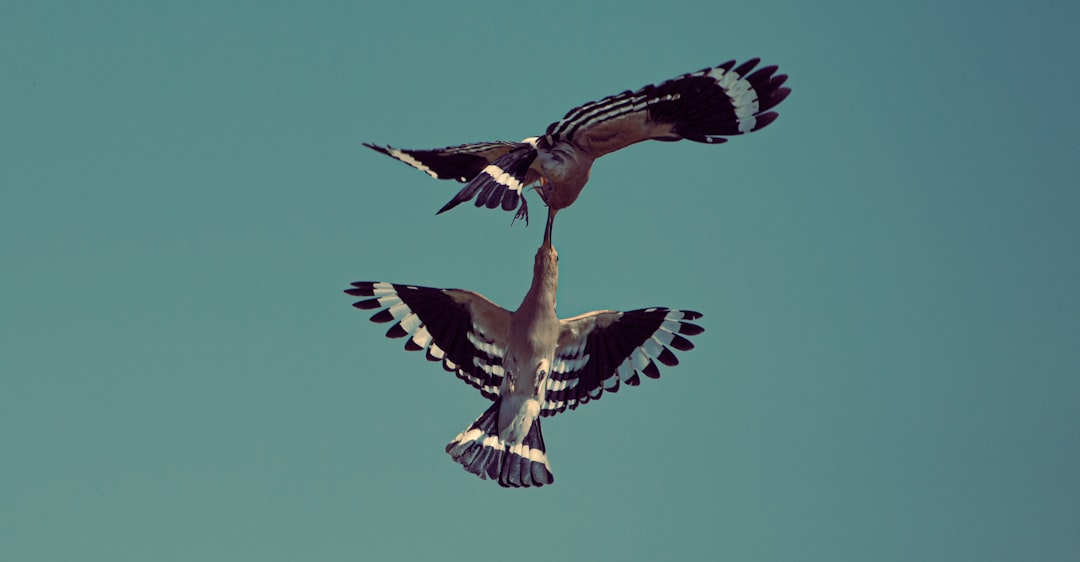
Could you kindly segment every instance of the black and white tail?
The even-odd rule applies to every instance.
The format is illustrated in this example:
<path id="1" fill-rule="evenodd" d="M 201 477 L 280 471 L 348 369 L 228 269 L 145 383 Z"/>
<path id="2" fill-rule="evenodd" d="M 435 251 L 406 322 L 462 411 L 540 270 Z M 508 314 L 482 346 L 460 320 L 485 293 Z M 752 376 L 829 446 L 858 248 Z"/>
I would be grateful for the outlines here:
<path id="1" fill-rule="evenodd" d="M 466 471 L 477 475 L 482 479 L 497 480 L 502 487 L 539 487 L 553 482 L 553 476 L 548 463 L 539 418 L 534 420 L 524 440 L 519 444 L 507 443 L 499 437 L 498 425 L 500 400 L 496 400 L 479 418 L 447 445 L 446 450 Z"/>

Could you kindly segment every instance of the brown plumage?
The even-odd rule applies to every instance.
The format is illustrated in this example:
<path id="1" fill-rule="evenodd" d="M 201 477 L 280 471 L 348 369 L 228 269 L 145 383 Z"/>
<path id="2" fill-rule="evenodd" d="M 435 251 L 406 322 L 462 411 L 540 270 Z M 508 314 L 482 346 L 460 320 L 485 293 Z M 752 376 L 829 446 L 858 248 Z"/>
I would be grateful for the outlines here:
<path id="1" fill-rule="evenodd" d="M 372 322 L 395 322 L 385 334 L 392 338 L 406 338 L 406 350 L 425 351 L 428 359 L 439 362 L 495 402 L 473 423 L 447 446 L 447 452 L 468 471 L 508 487 L 542 486 L 553 481 L 540 426 L 540 417 L 554 415 L 619 389 L 621 384 L 637 386 L 641 374 L 654 379 L 660 375 L 655 360 L 670 367 L 679 363 L 671 349 L 688 350 L 694 347 L 686 337 L 702 333 L 702 328 L 688 321 L 701 317 L 698 312 L 653 308 L 624 312 L 602 310 L 559 321 L 554 310 L 558 285 L 558 254 L 547 241 L 536 252 L 532 282 L 519 307 L 511 313 L 473 291 L 370 282 L 353 283 L 347 294 L 364 298 L 353 305 L 359 309 L 378 310 L 371 318 Z"/>
<path id="2" fill-rule="evenodd" d="M 633 92 L 627 91 L 571 109 L 561 120 L 549 125 L 542 136 L 526 138 L 520 142 L 481 142 L 430 150 L 405 150 L 365 143 L 369 147 L 421 170 L 438 179 L 453 179 L 467 184 L 439 212 L 443 212 L 475 197 L 475 205 L 516 211 L 516 217 L 529 219 L 524 189 L 534 185 L 550 211 L 546 230 L 550 231 L 554 215 L 575 202 L 588 181 L 594 160 L 604 155 L 645 140 L 675 141 L 683 139 L 714 144 L 725 142 L 728 137 L 760 130 L 775 120 L 779 114 L 771 110 L 788 96 L 790 89 L 783 86 L 788 76 L 776 73 L 777 66 L 767 66 L 754 70 L 760 60 L 755 58 L 736 66 L 735 61 L 680 76 L 657 85 L 648 85 Z"/>

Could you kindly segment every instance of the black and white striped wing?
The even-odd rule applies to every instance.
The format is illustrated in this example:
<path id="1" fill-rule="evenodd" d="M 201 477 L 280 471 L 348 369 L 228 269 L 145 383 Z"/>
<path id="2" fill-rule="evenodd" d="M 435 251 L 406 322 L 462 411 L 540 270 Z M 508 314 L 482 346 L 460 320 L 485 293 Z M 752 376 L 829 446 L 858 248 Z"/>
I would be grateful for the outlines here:
<path id="1" fill-rule="evenodd" d="M 654 308 L 624 312 L 610 311 L 597 311 L 561 321 L 562 326 L 551 374 L 546 385 L 546 398 L 541 415 L 550 416 L 600 398 L 604 392 L 617 392 L 621 385 L 638 386 L 641 374 L 649 378 L 659 378 L 659 371 L 656 362 L 669 366 L 677 365 L 678 361 L 673 350 L 687 351 L 695 347 L 686 337 L 703 333 L 703 328 L 691 322 L 703 316 L 699 312 Z"/>
<path id="2" fill-rule="evenodd" d="M 774 121 L 779 114 L 769 111 L 786 98 L 791 89 L 782 86 L 788 77 L 784 74 L 775 74 L 777 66 L 767 66 L 754 70 L 761 59 L 753 58 L 737 66 L 734 59 L 718 66 L 683 75 L 656 85 L 647 85 L 634 92 L 627 91 L 582 105 L 569 111 L 561 120 L 550 125 L 543 138 L 545 147 L 561 142 L 572 143 L 596 158 L 634 143 L 649 139 L 671 141 L 684 139 L 706 143 L 723 143 L 727 137 L 759 130 Z"/>
<path id="3" fill-rule="evenodd" d="M 368 297 L 353 304 L 357 309 L 378 311 L 369 319 L 377 323 L 395 322 L 385 334 L 390 338 L 406 338 L 405 349 L 411 351 L 425 351 L 427 360 L 441 362 L 445 370 L 452 372 L 492 400 L 498 397 L 503 374 L 503 359 L 506 347 L 504 336 L 508 331 L 510 313 L 477 293 L 455 289 L 442 289 L 378 282 L 355 282 L 345 293 L 359 297 Z"/>
<path id="4" fill-rule="evenodd" d="M 391 157 L 422 171 L 437 179 L 452 179 L 463 183 L 472 180 L 486 167 L 498 158 L 511 150 L 517 143 L 498 142 L 481 142 L 428 150 L 408 150 L 366 143 L 364 146 Z"/>
<path id="5" fill-rule="evenodd" d="M 530 138 L 530 142 L 520 143 L 485 167 L 462 188 L 437 214 L 444 212 L 475 197 L 475 206 L 493 209 L 500 206 L 505 210 L 514 210 L 519 208 L 518 217 L 524 217 L 527 221 L 527 206 L 523 190 L 539 177 L 530 172 L 530 167 L 538 155 L 535 145 Z"/>

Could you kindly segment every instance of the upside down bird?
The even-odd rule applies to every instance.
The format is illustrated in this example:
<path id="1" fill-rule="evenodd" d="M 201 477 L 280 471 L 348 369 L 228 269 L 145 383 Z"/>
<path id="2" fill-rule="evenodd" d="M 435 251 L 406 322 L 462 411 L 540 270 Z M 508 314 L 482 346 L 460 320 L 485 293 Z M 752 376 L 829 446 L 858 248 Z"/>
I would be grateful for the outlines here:
<path id="1" fill-rule="evenodd" d="M 776 73 L 778 66 L 764 66 L 754 71 L 761 59 L 754 58 L 738 65 L 732 60 L 718 66 L 683 75 L 656 85 L 647 85 L 634 92 L 627 91 L 571 109 L 562 119 L 549 125 L 544 135 L 515 142 L 498 141 L 473 143 L 430 150 L 407 150 L 365 143 L 367 147 L 397 159 L 438 179 L 453 179 L 467 184 L 437 214 L 475 198 L 475 206 L 516 211 L 515 218 L 528 219 L 528 207 L 522 190 L 534 185 L 548 209 L 548 231 L 556 211 L 572 205 L 588 181 L 594 159 L 644 140 L 675 141 L 685 139 L 697 142 L 716 144 L 725 142 L 728 137 L 756 131 L 772 123 L 779 115 L 771 110 L 788 96 L 790 89 L 783 86 L 788 76 Z"/>
<path id="2" fill-rule="evenodd" d="M 555 300 L 558 282 L 558 255 L 547 240 L 536 253 L 532 283 L 517 311 L 507 311 L 476 292 L 454 289 L 442 289 L 378 282 L 355 282 L 345 293 L 365 299 L 353 303 L 357 309 L 378 310 L 370 319 L 378 323 L 394 322 L 385 335 L 391 338 L 406 338 L 405 350 L 425 350 L 427 360 L 438 362 L 493 401 L 484 413 L 445 447 L 448 453 L 469 472 L 483 479 L 496 479 L 504 487 L 537 487 L 554 482 L 540 426 L 540 418 L 555 415 L 619 390 L 621 384 L 638 386 L 641 376 L 659 378 L 658 362 L 670 367 L 679 364 L 672 350 L 687 351 L 694 347 L 688 338 L 704 330 L 690 321 L 702 317 L 698 312 L 655 308 L 626 311 L 598 310 L 560 321 L 555 314 Z"/>

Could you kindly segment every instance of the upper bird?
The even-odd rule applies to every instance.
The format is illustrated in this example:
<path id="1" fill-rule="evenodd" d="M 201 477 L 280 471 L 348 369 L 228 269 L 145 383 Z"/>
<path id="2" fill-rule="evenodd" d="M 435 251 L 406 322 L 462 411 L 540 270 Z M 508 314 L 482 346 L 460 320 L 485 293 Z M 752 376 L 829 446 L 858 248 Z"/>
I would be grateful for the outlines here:
<path id="1" fill-rule="evenodd" d="M 692 321 L 702 317 L 699 312 L 654 308 L 627 311 L 601 310 L 562 320 L 556 317 L 555 302 L 558 280 L 558 255 L 546 241 L 535 255 L 532 285 L 516 311 L 506 310 L 477 293 L 458 289 L 443 289 L 379 282 L 356 282 L 345 292 L 364 299 L 353 304 L 358 309 L 378 310 L 371 318 L 372 322 L 395 322 L 385 334 L 392 338 L 408 337 L 405 350 L 426 350 L 427 359 L 441 362 L 444 368 L 475 387 L 495 403 L 445 448 L 468 471 L 484 478 L 496 479 L 504 487 L 538 487 L 553 482 L 538 418 L 554 415 L 619 389 L 620 384 L 638 386 L 641 374 L 654 379 L 660 375 L 656 362 L 669 366 L 679 364 L 672 350 L 687 351 L 695 346 L 686 338 L 704 330 Z"/>
<path id="2" fill-rule="evenodd" d="M 515 142 L 500 141 L 472 143 L 432 150 L 409 150 L 364 143 L 368 147 L 406 163 L 438 179 L 451 179 L 468 183 L 438 213 L 443 212 L 475 197 L 475 206 L 517 211 L 515 217 L 529 219 L 523 188 L 535 185 L 549 210 L 548 231 L 556 212 L 575 201 L 588 180 L 593 161 L 606 154 L 644 140 L 675 141 L 685 139 L 697 142 L 719 144 L 728 137 L 760 130 L 779 117 L 772 109 L 789 96 L 790 88 L 782 87 L 788 76 L 776 73 L 778 66 L 772 65 L 755 69 L 761 59 L 754 58 L 736 66 L 734 60 L 660 83 L 586 103 L 569 111 L 562 119 L 549 125 L 544 135 Z"/>

